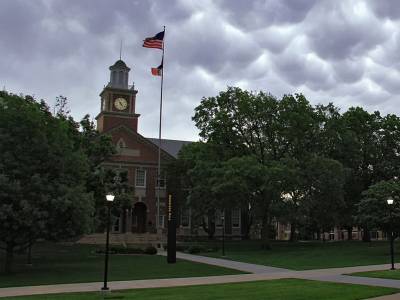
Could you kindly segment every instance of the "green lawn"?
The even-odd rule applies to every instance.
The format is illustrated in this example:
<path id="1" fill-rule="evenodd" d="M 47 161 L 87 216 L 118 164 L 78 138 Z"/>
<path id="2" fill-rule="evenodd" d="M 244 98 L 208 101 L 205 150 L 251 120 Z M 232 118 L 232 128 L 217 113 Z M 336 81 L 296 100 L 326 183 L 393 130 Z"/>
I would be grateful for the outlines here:
<path id="1" fill-rule="evenodd" d="M 374 278 L 393 279 L 400 280 L 400 270 L 384 270 L 380 271 L 375 271 L 363 272 L 353 273 L 349 275 L 355 276 L 370 277 Z"/>
<path id="2" fill-rule="evenodd" d="M 377 242 L 365 243 L 360 241 L 321 242 L 299 242 L 295 243 L 283 242 L 273 242 L 271 250 L 261 250 L 259 243 L 252 241 L 250 242 L 232 242 L 226 244 L 226 258 L 239 261 L 298 270 L 316 269 L 364 265 L 383 264 L 390 262 L 389 246 L 387 242 Z M 221 251 L 201 254 L 214 257 L 221 257 Z M 394 256 L 400 258 L 400 252 Z"/>
<path id="3" fill-rule="evenodd" d="M 93 282 L 103 280 L 104 259 L 104 255 L 97 254 L 93 251 L 99 246 L 79 245 L 70 245 L 70 246 L 46 243 L 42 243 L 34 246 L 33 251 L 33 266 L 26 266 L 26 256 L 16 256 L 15 273 L 11 275 L 0 274 L 0 287 L 53 284 L 66 283 Z M 240 274 L 241 272 L 234 270 L 180 260 L 175 264 L 167 264 L 166 258 L 156 255 L 111 255 L 109 262 L 109 280 L 123 280 L 146 279 L 203 276 L 235 274 Z M 2 267 L 4 261 L 0 260 L 0 267 Z"/>
<path id="4" fill-rule="evenodd" d="M 83 293 L 51 295 L 44 295 L 9 298 L 2 299 L 27 300 L 51 300 L 49 299 L 60 300 L 64 299 L 73 300 L 123 299 L 170 300 L 221 300 L 225 299 L 230 300 L 248 299 L 257 300 L 271 299 L 276 300 L 313 300 L 317 299 L 330 300 L 350 300 L 363 299 L 396 293 L 400 290 L 389 288 L 362 286 L 358 285 L 342 284 L 294 279 L 279 279 L 281 280 L 262 281 L 239 283 L 182 287 L 132 290 L 120 291 L 113 292 L 104 298 L 100 293 Z"/>

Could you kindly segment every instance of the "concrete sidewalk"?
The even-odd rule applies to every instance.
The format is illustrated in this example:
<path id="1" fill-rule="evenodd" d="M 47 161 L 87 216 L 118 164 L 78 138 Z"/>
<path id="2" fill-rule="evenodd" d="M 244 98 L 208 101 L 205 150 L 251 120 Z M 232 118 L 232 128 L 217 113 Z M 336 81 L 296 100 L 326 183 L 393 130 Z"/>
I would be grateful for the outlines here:
<path id="1" fill-rule="evenodd" d="M 292 271 L 288 269 L 279 268 L 261 265 L 247 263 L 241 262 L 225 259 L 215 258 L 197 255 L 187 254 L 188 253 L 177 252 L 177 258 L 195 262 L 196 262 L 233 269 L 249 273 L 258 274 L 273 274 L 283 272 L 287 272 Z M 159 255 L 166 256 L 166 252 L 160 252 Z"/>
<path id="2" fill-rule="evenodd" d="M 390 265 L 379 265 L 339 268 L 298 271 L 244 263 L 223 259 L 219 259 L 187 254 L 182 253 L 178 253 L 177 257 L 182 259 L 224 267 L 230 268 L 253 273 L 247 274 L 200 277 L 159 279 L 122 281 L 115 281 L 108 283 L 111 290 L 171 287 L 195 285 L 242 282 L 288 278 L 306 279 L 313 280 L 364 285 L 396 288 L 400 288 L 400 281 L 384 279 L 357 277 L 342 275 L 357 272 L 381 270 L 389 269 Z M 0 298 L 5 297 L 44 294 L 99 291 L 103 284 L 102 282 L 50 285 L 20 287 L 0 288 Z M 391 298 L 381 297 L 375 300 L 392 300 L 396 299 L 400 300 L 400 295 L 391 296 Z"/>

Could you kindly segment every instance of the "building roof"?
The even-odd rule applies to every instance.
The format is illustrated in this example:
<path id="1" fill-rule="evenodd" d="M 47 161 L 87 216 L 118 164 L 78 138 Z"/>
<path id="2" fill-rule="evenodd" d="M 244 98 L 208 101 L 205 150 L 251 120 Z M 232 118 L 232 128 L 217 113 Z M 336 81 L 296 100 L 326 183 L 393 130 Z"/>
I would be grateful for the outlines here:
<path id="1" fill-rule="evenodd" d="M 125 62 L 121 60 L 117 60 L 112 67 L 111 65 L 110 68 L 111 69 L 115 69 L 113 68 L 122 69 L 126 69 L 130 70 L 129 66 L 128 68 Z"/>
<path id="2" fill-rule="evenodd" d="M 161 149 L 163 150 L 172 156 L 176 158 L 178 157 L 178 154 L 180 150 L 184 145 L 192 143 L 191 141 L 172 140 L 168 139 L 161 139 Z M 158 146 L 159 141 L 158 138 L 146 138 L 154 144 Z"/>

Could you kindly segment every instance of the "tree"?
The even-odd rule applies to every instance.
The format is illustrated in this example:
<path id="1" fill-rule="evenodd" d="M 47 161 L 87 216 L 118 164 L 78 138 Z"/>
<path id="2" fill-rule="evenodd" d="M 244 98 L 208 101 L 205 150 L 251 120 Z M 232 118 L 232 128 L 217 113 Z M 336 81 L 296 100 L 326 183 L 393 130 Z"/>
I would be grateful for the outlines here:
<path id="1" fill-rule="evenodd" d="M 216 145 L 219 150 L 221 160 L 225 161 L 234 157 L 253 156 L 264 168 L 266 178 L 270 178 L 267 185 L 256 190 L 262 191 L 258 194 L 259 202 L 264 204 L 258 208 L 264 213 L 260 216 L 263 226 L 263 237 L 268 245 L 268 229 L 272 220 L 271 213 L 271 205 L 281 199 L 281 171 L 282 167 L 281 160 L 290 157 L 301 160 L 307 157 L 315 151 L 316 140 L 320 129 L 320 121 L 314 109 L 302 95 L 286 95 L 279 101 L 271 95 L 263 92 L 253 93 L 236 88 L 230 87 L 215 97 L 203 98 L 200 105 L 196 108 L 193 119 L 200 131 L 200 135 L 206 143 Z"/>
<path id="2" fill-rule="evenodd" d="M 220 200 L 212 190 L 213 180 L 215 171 L 219 164 L 218 156 L 214 146 L 200 142 L 185 145 L 181 150 L 177 160 L 172 168 L 180 170 L 180 174 L 181 188 L 187 193 L 181 193 L 179 201 L 181 209 L 189 205 L 192 209 L 192 215 L 193 223 L 200 223 L 204 230 L 208 234 L 209 238 L 213 238 L 215 231 L 215 213 L 217 209 L 222 207 Z"/>
<path id="3" fill-rule="evenodd" d="M 305 197 L 304 209 L 309 220 L 317 232 L 329 232 L 338 222 L 340 215 L 340 208 L 344 205 L 343 196 L 344 174 L 343 167 L 340 162 L 327 158 L 316 156 L 308 161 L 307 165 L 304 169 L 303 174 L 305 181 L 304 197 Z"/>
<path id="4" fill-rule="evenodd" d="M 94 123 L 90 119 L 90 115 L 85 115 L 80 122 L 79 141 L 80 147 L 87 157 L 89 167 L 89 171 L 86 180 L 86 190 L 93 192 L 94 204 L 95 208 L 93 216 L 93 226 L 92 231 L 98 232 L 104 230 L 106 222 L 106 207 L 104 203 L 106 194 L 113 191 L 116 195 L 114 209 L 118 206 L 121 198 L 125 199 L 127 195 L 132 192 L 132 187 L 128 186 L 128 181 L 126 171 L 119 170 L 105 169 L 103 163 L 115 153 L 115 148 L 109 135 L 100 134 L 97 130 Z M 116 183 L 114 179 L 119 175 L 120 180 Z M 121 201 L 125 203 L 127 201 Z"/>
<path id="5" fill-rule="evenodd" d="M 354 217 L 357 212 L 357 203 L 361 200 L 362 194 L 369 186 L 379 181 L 377 170 L 378 171 L 380 147 L 379 135 L 381 119 L 379 111 L 371 114 L 359 107 L 351 108 L 342 115 L 342 121 L 345 129 L 341 133 L 341 139 L 339 143 L 340 150 L 338 159 L 346 168 L 346 180 L 344 188 L 345 205 L 342 211 L 342 220 L 348 229 L 348 236 L 351 237 L 351 231 L 354 224 Z M 369 231 L 367 224 L 364 224 L 363 231 L 363 241 L 370 241 Z"/>
<path id="6" fill-rule="evenodd" d="M 385 181 L 381 181 L 371 186 L 362 194 L 362 198 L 357 206 L 358 210 L 357 219 L 359 223 L 363 225 L 366 224 L 368 228 L 381 229 L 379 230 L 389 231 L 390 221 L 389 207 L 386 200 L 390 197 L 395 199 L 393 206 L 393 223 L 399 233 L 400 223 L 400 205 L 398 200 L 400 199 L 400 183 L 398 179 L 392 179 Z"/>
<path id="7" fill-rule="evenodd" d="M 223 199 L 222 204 L 223 208 L 234 208 L 239 207 L 245 213 L 241 215 L 247 220 L 241 223 L 244 230 L 244 238 L 248 239 L 251 226 L 253 222 L 253 211 L 257 211 L 256 204 L 256 193 L 259 192 L 261 182 L 265 179 L 263 169 L 264 166 L 260 164 L 256 158 L 252 156 L 244 156 L 240 157 L 234 157 L 222 163 L 220 167 L 216 171 L 213 179 L 212 191 L 216 194 L 218 198 Z"/>
<path id="8" fill-rule="evenodd" d="M 28 247 L 38 238 L 44 238 L 54 240 L 72 238 L 89 230 L 91 226 L 91 220 L 90 216 L 93 210 L 93 201 L 92 194 L 86 189 L 86 180 L 89 169 L 87 157 L 79 144 L 79 136 L 78 125 L 70 119 L 60 116 L 53 116 L 44 102 L 38 102 L 28 96 L 18 96 L 2 91 L 0 97 L 0 246 L 6 250 L 5 271 L 10 273 L 14 251 Z"/>

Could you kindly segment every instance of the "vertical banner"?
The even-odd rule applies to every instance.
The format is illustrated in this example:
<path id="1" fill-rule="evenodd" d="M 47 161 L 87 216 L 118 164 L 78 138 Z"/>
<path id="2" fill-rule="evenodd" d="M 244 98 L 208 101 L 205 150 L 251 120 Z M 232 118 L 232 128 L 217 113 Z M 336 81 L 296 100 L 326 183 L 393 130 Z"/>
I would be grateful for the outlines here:
<path id="1" fill-rule="evenodd" d="M 172 196 L 170 193 L 168 196 L 168 226 L 167 247 L 167 262 L 170 263 L 176 263 L 176 218 L 175 207 L 176 207 L 173 202 Z"/>

